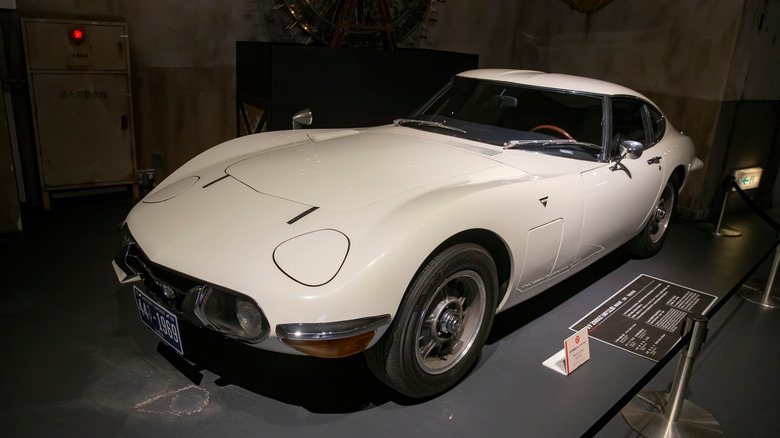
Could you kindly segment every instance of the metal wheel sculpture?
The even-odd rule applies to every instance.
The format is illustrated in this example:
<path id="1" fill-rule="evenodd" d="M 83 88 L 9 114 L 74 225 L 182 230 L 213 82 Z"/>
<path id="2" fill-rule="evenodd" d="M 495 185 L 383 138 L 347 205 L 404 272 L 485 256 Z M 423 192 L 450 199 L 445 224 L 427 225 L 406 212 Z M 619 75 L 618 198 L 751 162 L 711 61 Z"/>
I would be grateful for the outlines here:
<path id="1" fill-rule="evenodd" d="M 295 21 L 293 25 L 297 25 L 320 43 L 334 47 L 367 48 L 395 48 L 397 44 L 412 33 L 425 18 L 433 0 L 283 0 L 288 12 Z"/>

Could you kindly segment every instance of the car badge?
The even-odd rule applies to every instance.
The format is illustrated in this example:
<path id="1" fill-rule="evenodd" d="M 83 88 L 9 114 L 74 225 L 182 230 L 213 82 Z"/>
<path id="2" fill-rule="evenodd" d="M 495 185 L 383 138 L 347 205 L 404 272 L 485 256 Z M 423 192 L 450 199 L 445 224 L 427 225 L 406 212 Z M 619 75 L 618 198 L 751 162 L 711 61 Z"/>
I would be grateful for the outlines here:
<path id="1" fill-rule="evenodd" d="M 540 203 L 546 208 L 548 201 L 548 197 L 544 197 L 539 199 Z"/>
<path id="2" fill-rule="evenodd" d="M 154 281 L 161 289 L 165 298 L 172 299 L 176 297 L 176 294 L 174 290 L 169 286 L 158 281 Z"/>

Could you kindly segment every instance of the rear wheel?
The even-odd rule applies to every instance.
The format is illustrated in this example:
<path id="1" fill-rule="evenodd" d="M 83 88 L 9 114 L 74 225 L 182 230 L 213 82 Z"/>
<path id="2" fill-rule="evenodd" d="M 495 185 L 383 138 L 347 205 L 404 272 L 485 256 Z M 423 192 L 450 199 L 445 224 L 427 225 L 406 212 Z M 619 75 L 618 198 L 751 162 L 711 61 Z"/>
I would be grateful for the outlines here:
<path id="1" fill-rule="evenodd" d="M 654 205 L 649 222 L 641 232 L 630 241 L 627 246 L 630 252 L 635 256 L 641 258 L 649 257 L 659 252 L 668 234 L 668 228 L 673 218 L 675 212 L 679 187 L 679 183 L 676 176 L 672 176 L 665 186 L 660 196 Z"/>
<path id="2" fill-rule="evenodd" d="M 397 314 L 389 330 L 377 344 L 366 352 L 368 364 L 375 375 L 391 387 L 410 397 L 424 397 L 440 393 L 457 383 L 476 362 L 494 319 L 497 293 L 497 276 L 495 264 L 489 253 L 477 244 L 458 244 L 443 251 L 427 263 L 412 282 L 400 306 Z"/>

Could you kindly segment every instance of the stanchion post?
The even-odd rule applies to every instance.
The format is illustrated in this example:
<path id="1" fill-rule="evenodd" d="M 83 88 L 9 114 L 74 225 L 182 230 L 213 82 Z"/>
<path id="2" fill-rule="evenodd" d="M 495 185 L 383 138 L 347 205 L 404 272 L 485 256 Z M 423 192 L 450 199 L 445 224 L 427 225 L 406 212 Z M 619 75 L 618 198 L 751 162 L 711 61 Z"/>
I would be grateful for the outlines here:
<path id="1" fill-rule="evenodd" d="M 780 244 L 775 249 L 775 254 L 767 280 L 765 285 L 759 282 L 745 284 L 739 290 L 738 295 L 747 301 L 768 308 L 775 309 L 780 308 L 780 302 L 777 297 L 773 296 L 774 285 L 776 276 L 780 265 Z"/>
<path id="2" fill-rule="evenodd" d="M 742 232 L 738 229 L 723 227 L 722 224 L 728 202 L 728 197 L 735 179 L 733 175 L 728 175 L 724 178 L 723 185 L 723 190 L 724 194 L 719 215 L 715 226 L 709 223 L 703 223 L 699 225 L 699 228 L 703 229 L 718 237 L 738 237 L 742 235 Z"/>
<path id="3" fill-rule="evenodd" d="M 769 307 L 770 303 L 770 298 L 774 285 L 774 283 L 780 262 L 780 246 L 776 246 L 775 256 L 773 262 L 769 275 L 768 280 L 762 300 L 762 305 Z"/>
<path id="4" fill-rule="evenodd" d="M 679 360 L 670 392 L 650 391 L 643 391 L 620 411 L 627 423 L 643 437 L 650 438 L 662 437 L 666 438 L 686 436 L 707 437 L 722 437 L 723 434 L 719 424 L 710 413 L 684 398 L 693 368 L 694 361 L 706 338 L 707 318 L 689 314 L 684 326 L 684 334 L 691 333 L 691 337 Z"/>
<path id="5" fill-rule="evenodd" d="M 685 333 L 692 332 L 691 339 L 680 358 L 664 411 L 664 417 L 671 422 L 678 422 L 683 404 L 685 401 L 685 394 L 693 367 L 694 360 L 700 350 L 702 345 L 706 339 L 706 330 L 707 319 L 703 317 L 689 314 L 685 324 Z"/>
<path id="6" fill-rule="evenodd" d="M 721 209 L 718 218 L 717 224 L 715 228 L 716 233 L 721 229 L 722 221 L 724 216 L 728 201 L 728 197 L 731 189 L 731 184 L 734 180 L 734 176 L 727 176 L 724 181 L 725 181 L 723 185 L 724 197 L 721 205 Z"/>

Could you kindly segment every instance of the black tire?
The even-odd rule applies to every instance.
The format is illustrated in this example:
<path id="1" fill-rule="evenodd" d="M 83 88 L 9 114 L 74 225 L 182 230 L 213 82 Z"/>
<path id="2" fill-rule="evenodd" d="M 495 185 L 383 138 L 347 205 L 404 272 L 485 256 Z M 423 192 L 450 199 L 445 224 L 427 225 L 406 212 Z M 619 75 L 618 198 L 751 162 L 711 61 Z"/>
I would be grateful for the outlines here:
<path id="1" fill-rule="evenodd" d="M 668 235 L 668 229 L 674 217 L 676 208 L 679 188 L 679 182 L 676 176 L 673 175 L 668 181 L 655 204 L 651 213 L 651 217 L 648 223 L 637 236 L 627 243 L 627 247 L 633 256 L 639 258 L 646 258 L 654 255 L 659 252 Z"/>
<path id="2" fill-rule="evenodd" d="M 418 272 L 407 291 L 391 326 L 378 343 L 366 352 L 367 363 L 372 371 L 379 379 L 406 396 L 418 398 L 434 395 L 447 390 L 464 377 L 479 357 L 483 345 L 489 333 L 495 315 L 498 279 L 495 264 L 489 252 L 478 245 L 465 243 L 453 246 L 439 253 Z"/>

